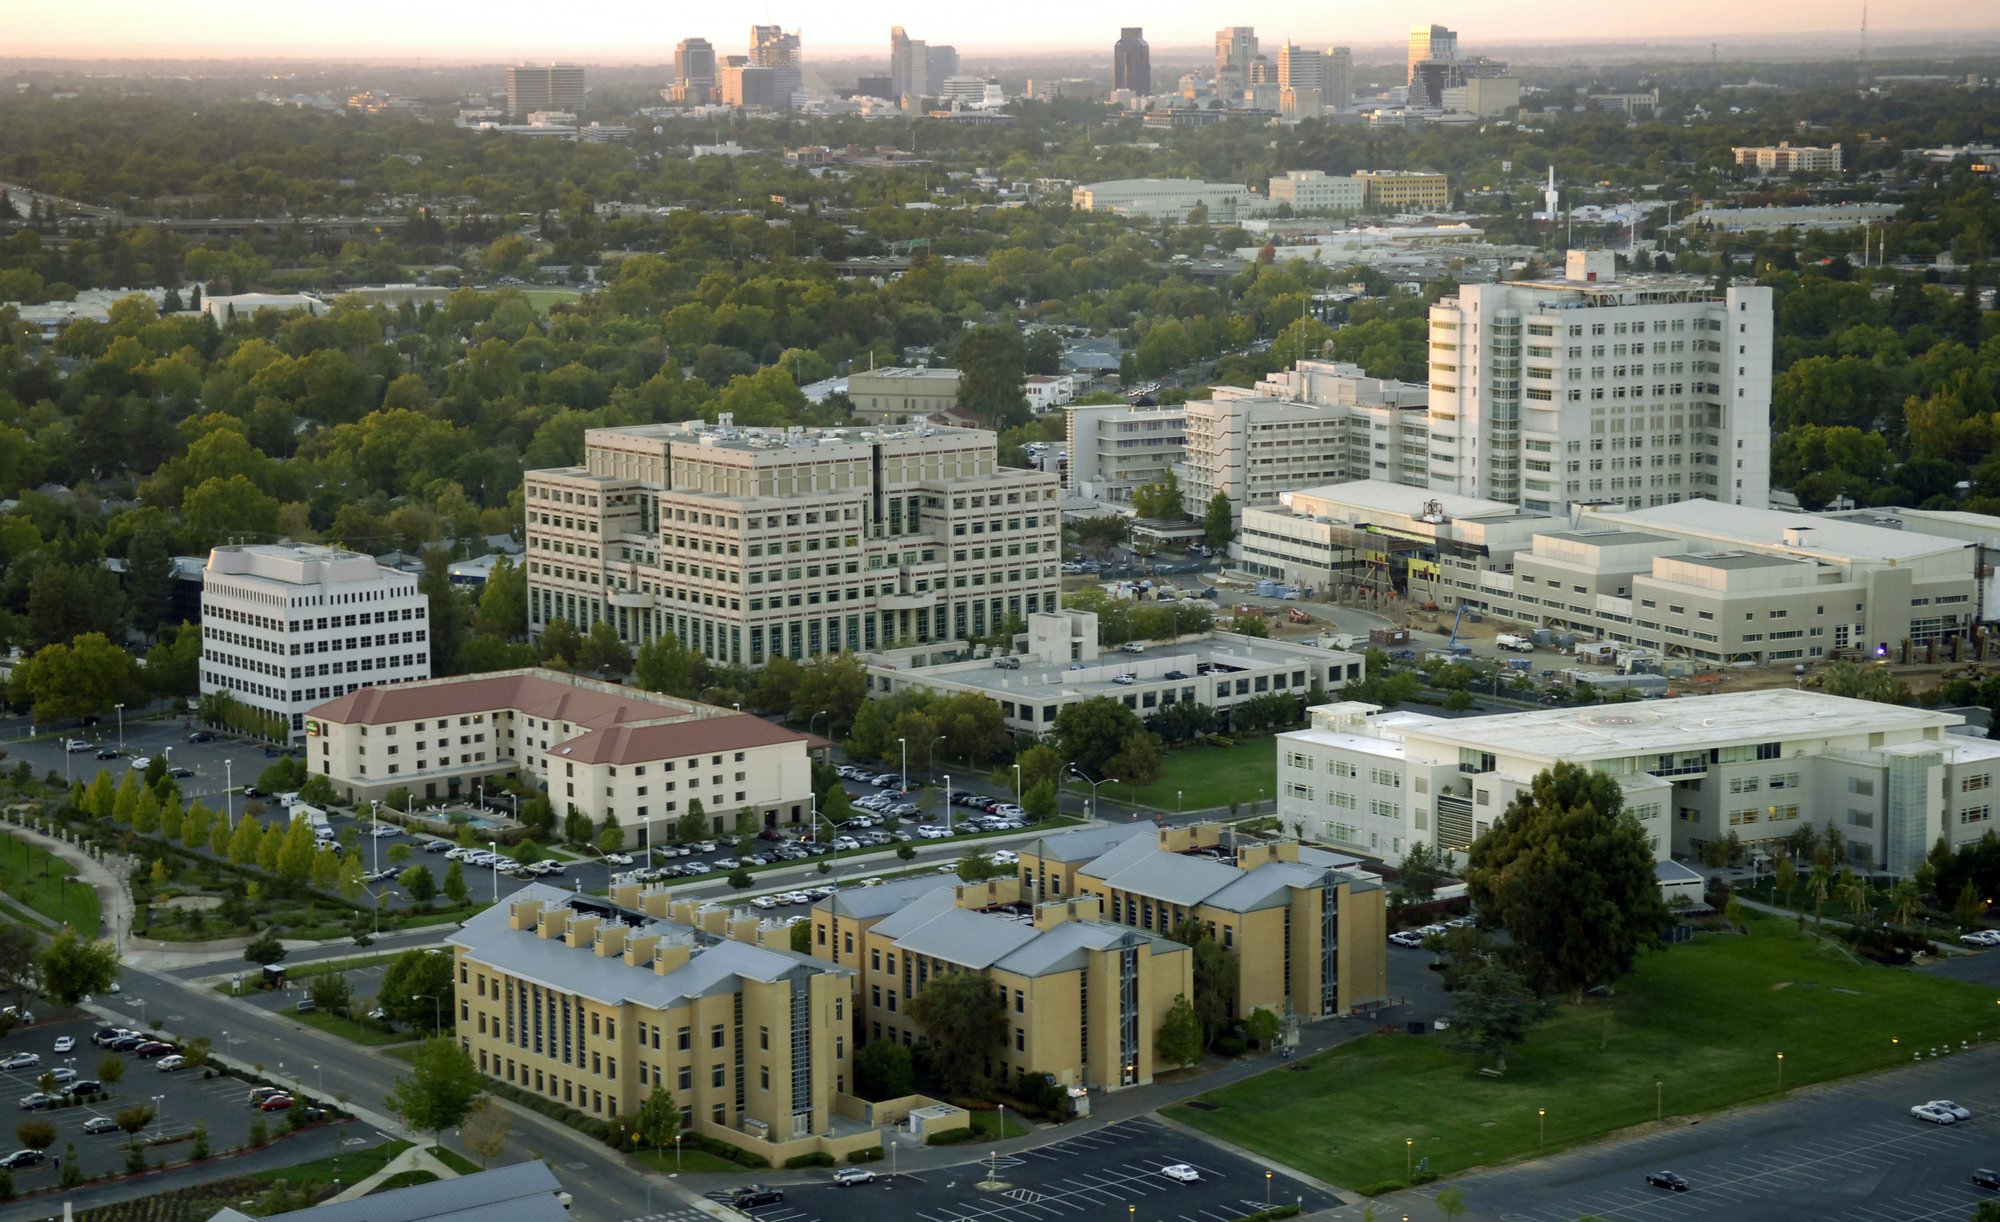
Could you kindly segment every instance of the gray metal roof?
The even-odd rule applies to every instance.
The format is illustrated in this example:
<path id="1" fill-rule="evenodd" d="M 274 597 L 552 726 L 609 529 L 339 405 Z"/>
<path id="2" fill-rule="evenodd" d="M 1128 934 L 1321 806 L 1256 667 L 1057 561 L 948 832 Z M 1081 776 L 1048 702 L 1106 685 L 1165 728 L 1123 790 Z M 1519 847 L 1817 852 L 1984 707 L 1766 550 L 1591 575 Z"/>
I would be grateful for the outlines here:
<path id="1" fill-rule="evenodd" d="M 519 890 L 508 904 L 495 905 L 474 916 L 447 942 L 465 948 L 469 955 L 512 975 L 609 1004 L 632 1003 L 667 1009 L 684 999 L 735 991 L 739 980 L 773 982 L 804 966 L 815 972 L 850 974 L 850 970 L 807 956 L 731 940 L 704 943 L 698 938 L 688 962 L 662 975 L 649 966 L 627 965 L 621 956 L 599 956 L 587 947 L 572 948 L 558 938 L 542 938 L 531 930 L 514 930 L 508 927 L 510 903 L 538 898 L 551 908 L 567 906 L 572 893 L 537 883 Z M 694 930 L 671 922 L 625 914 L 635 933 L 694 939 Z"/>
<path id="2" fill-rule="evenodd" d="M 1242 876 L 1237 868 L 1214 860 L 1187 856 L 1161 850 L 1155 837 L 1129 839 L 1080 869 L 1079 874 L 1101 880 L 1115 888 L 1184 907 L 1196 905 Z"/>
<path id="3" fill-rule="evenodd" d="M 976 969 L 984 969 L 1037 937 L 1037 932 L 1028 921 L 983 913 L 957 906 L 953 890 L 942 889 L 917 900 L 876 926 L 875 932 L 894 939 L 899 949 Z"/>
<path id="4" fill-rule="evenodd" d="M 1035 856 L 1048 860 L 1065 862 L 1088 861 L 1098 857 L 1135 836 L 1157 837 L 1157 829 L 1150 823 L 1132 823 L 1127 824 L 1088 828 L 1039 838 L 1020 850 L 1021 856 Z"/>
<path id="5" fill-rule="evenodd" d="M 954 874 L 920 876 L 888 882 L 873 887 L 850 887 L 839 890 L 832 896 L 817 902 L 815 907 L 843 916 L 864 920 L 886 916 L 902 909 L 913 900 L 941 888 L 948 890 L 962 881 Z"/>
<path id="6" fill-rule="evenodd" d="M 1098 921 L 1065 921 L 1042 932 L 1033 940 L 998 961 L 996 967 L 1025 977 L 1036 977 L 1081 969 L 1087 964 L 1087 951 L 1139 944 L 1151 944 L 1155 953 L 1191 953 L 1190 947 L 1153 934 Z"/>
<path id="7" fill-rule="evenodd" d="M 302 1222 L 309 1217 L 314 1222 L 562 1222 L 571 1216 L 555 1194 L 562 1188 L 543 1162 L 532 1161 L 431 1183 L 378 1193 L 351 1200 L 272 1216 L 264 1222 Z M 212 1217 L 210 1222 L 222 1222 L 244 1216 L 227 1208 Z"/>

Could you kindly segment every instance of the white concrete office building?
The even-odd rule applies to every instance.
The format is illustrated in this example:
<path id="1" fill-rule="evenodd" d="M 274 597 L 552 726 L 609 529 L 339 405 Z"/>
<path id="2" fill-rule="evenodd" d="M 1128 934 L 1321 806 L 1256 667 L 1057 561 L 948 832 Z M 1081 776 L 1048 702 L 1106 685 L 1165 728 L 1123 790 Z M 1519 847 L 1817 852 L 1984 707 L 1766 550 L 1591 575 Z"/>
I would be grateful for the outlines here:
<path id="1" fill-rule="evenodd" d="M 1707 845 L 1734 835 L 1753 851 L 1807 823 L 1842 831 L 1850 865 L 1908 877 L 1941 835 L 1954 845 L 1975 841 L 1991 827 L 1995 773 L 2000 770 L 2000 743 L 1948 732 L 1964 720 L 1954 714 L 1780 688 L 1752 692 L 1453 719 L 1398 713 L 1356 702 L 1316 706 L 1310 727 L 1277 736 L 1278 814 L 1287 825 L 1303 818 L 1314 834 L 1336 845 L 1396 857 L 1419 841 L 1453 854 L 1458 861 L 1538 773 L 1565 759 L 1614 777 L 1625 792 L 1626 807 L 1649 833 L 1657 858 L 1697 858 Z"/>
<path id="2" fill-rule="evenodd" d="M 1332 175 L 1316 170 L 1291 170 L 1280 176 L 1270 178 L 1268 188 L 1271 203 L 1289 205 L 1295 215 L 1315 214 L 1344 215 L 1360 212 L 1364 202 L 1364 185 L 1359 178 Z M 1316 117 L 1308 113 L 1298 117 Z"/>
<path id="3" fill-rule="evenodd" d="M 202 590 L 200 692 L 227 692 L 239 703 L 286 720 L 294 734 L 303 732 L 306 712 L 320 702 L 361 687 L 430 677 L 427 600 L 413 575 L 379 565 L 373 557 L 318 545 L 226 545 L 212 550 L 205 570 Z"/>
<path id="4" fill-rule="evenodd" d="M 1059 494 L 1055 475 L 1000 467 L 992 431 L 951 427 L 741 429 L 726 412 L 714 426 L 698 421 L 589 430 L 581 466 L 532 471 L 525 478 L 530 634 L 560 616 L 586 631 L 606 621 L 633 647 L 669 635 L 713 660 L 757 666 L 776 654 L 802 659 L 834 651 L 876 649 L 900 641 L 965 640 L 1058 606 L 1060 552 Z"/>
<path id="5" fill-rule="evenodd" d="M 1144 219 L 1183 223 L 1196 208 L 1204 208 L 1211 223 L 1221 223 L 1268 211 L 1268 201 L 1237 183 L 1210 183 L 1192 179 L 1127 179 L 1078 185 L 1073 191 L 1072 206 L 1088 211 L 1104 212 Z"/>
<path id="6" fill-rule="evenodd" d="M 1069 458 L 1064 491 L 1083 497 L 1128 503 L 1135 488 L 1163 482 L 1169 471 L 1183 460 L 1185 448 L 1186 408 L 1182 405 L 1136 406 L 1121 404 L 1065 405 L 1066 439 Z"/>
<path id="7" fill-rule="evenodd" d="M 1465 286 L 1430 311 L 1430 487 L 1558 513 L 1579 502 L 1639 509 L 1701 497 L 1758 509 L 1768 504 L 1773 321 L 1771 290 L 1751 285 L 1731 286 L 1719 297 L 1706 282 L 1650 276 L 1617 277 L 1611 251 L 1571 251 L 1563 278 Z"/>

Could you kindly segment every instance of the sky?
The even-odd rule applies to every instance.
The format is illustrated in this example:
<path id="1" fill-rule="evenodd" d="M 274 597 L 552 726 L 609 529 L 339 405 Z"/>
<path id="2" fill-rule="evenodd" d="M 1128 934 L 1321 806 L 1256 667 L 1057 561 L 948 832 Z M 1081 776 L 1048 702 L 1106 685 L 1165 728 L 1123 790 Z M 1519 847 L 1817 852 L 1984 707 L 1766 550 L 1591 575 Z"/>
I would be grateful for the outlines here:
<path id="1" fill-rule="evenodd" d="M 1481 45 L 1536 40 L 1704 40 L 1859 30 L 1862 0 L 1695 0 L 1653 5 L 1584 0 L 1446 2 L 1423 10 L 1381 0 L 1350 0 L 1337 9 L 1321 0 L 1238 0 L 1206 6 L 1095 0 L 1009 0 L 1005 3 L 935 5 L 903 0 L 768 0 L 742 7 L 664 5 L 655 0 L 597 0 L 573 10 L 520 0 L 486 0 L 476 5 L 379 0 L 305 4 L 276 0 L 61 0 L 12 0 L 0 40 L 0 55 L 83 57 L 285 56 L 306 59 L 360 58 L 521 61 L 558 57 L 606 62 L 663 62 L 683 36 L 706 36 L 722 53 L 741 53 L 750 24 L 768 21 L 801 31 L 807 55 L 886 54 L 887 29 L 901 23 L 913 38 L 957 45 L 962 55 L 1081 48 L 1107 56 L 1122 24 L 1139 23 L 1156 50 L 1210 45 L 1217 27 L 1249 23 L 1272 48 L 1289 37 L 1301 43 L 1379 47 L 1401 43 L 1412 21 L 1440 22 L 1460 31 L 1461 52 L 1476 53 Z M 2000 34 L 2000 5 L 1988 0 L 1867 0 L 1871 41 L 1945 30 Z"/>

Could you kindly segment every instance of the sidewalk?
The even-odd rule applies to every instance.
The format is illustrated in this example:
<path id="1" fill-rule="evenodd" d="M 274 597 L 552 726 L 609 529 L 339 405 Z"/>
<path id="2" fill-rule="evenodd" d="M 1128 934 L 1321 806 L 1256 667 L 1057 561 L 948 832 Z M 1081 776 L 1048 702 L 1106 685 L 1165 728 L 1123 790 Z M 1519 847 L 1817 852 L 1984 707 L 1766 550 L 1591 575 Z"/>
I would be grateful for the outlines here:
<path id="1" fill-rule="evenodd" d="M 129 890 L 124 883 L 132 867 L 131 860 L 117 854 L 99 861 L 80 846 L 35 829 L 26 822 L 10 822 L 2 830 L 51 853 L 76 869 L 78 879 L 91 887 L 98 897 L 102 916 L 100 936 L 111 940 L 123 959 L 130 944 L 133 913 Z"/>
<path id="2" fill-rule="evenodd" d="M 384 1181 L 400 1173 L 411 1171 L 429 1171 L 442 1180 L 457 1178 L 458 1174 L 429 1152 L 425 1144 L 420 1141 L 416 1145 L 392 1159 L 380 1170 L 339 1193 L 322 1204 L 350 1201 L 366 1196 Z"/>

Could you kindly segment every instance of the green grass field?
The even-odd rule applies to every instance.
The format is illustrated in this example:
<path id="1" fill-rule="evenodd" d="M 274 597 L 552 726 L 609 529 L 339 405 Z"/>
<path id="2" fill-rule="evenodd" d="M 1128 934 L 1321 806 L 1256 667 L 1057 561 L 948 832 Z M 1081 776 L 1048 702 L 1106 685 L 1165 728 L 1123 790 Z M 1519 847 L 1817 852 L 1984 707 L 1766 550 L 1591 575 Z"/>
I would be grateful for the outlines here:
<path id="1" fill-rule="evenodd" d="M 2000 1036 L 2000 1017 L 1989 988 L 1854 961 L 1840 948 L 1816 941 L 1782 918 L 1754 918 L 1749 937 L 1705 933 L 1691 943 L 1646 955 L 1615 997 L 1557 1007 L 1521 1047 L 1510 1050 L 1503 1078 L 1483 1077 L 1474 1054 L 1453 1052 L 1440 1037 L 1371 1036 L 1221 1090 L 1168 1110 L 1176 1119 L 1343 1186 L 1365 1190 L 1404 1178 L 1407 1159 L 1425 1159 L 1438 1174 L 1504 1163 L 1667 1117 L 1707 1113 L 1777 1094 L 1797 1087 L 1888 1067 L 1940 1045 Z"/>
<path id="2" fill-rule="evenodd" d="M 572 303 L 582 298 L 582 294 L 579 290 L 552 288 L 532 288 L 522 290 L 523 295 L 538 313 L 546 313 L 553 305 Z"/>
<path id="3" fill-rule="evenodd" d="M 1131 802 L 1171 812 L 1176 810 L 1177 792 L 1181 810 L 1225 808 L 1233 801 L 1239 803 L 1240 812 L 1247 814 L 1261 792 L 1267 812 L 1274 798 L 1276 748 L 1271 737 L 1259 736 L 1225 747 L 1202 746 L 1181 748 L 1164 756 L 1161 776 L 1152 783 L 1135 788 L 1124 784 L 1099 786 L 1100 799 Z"/>
<path id="4" fill-rule="evenodd" d="M 411 1147 L 413 1143 L 401 1140 L 392 1140 L 367 1149 L 298 1164 L 293 1166 L 255 1173 L 252 1178 L 269 1182 L 278 1181 L 327 1187 L 337 1178 L 345 1184 L 351 1185 L 379 1171 L 398 1155 Z"/>
<path id="5" fill-rule="evenodd" d="M 94 890 L 87 885 L 73 880 L 74 869 L 51 854 L 12 836 L 0 837 L 0 890 L 17 903 L 60 922 L 65 922 L 84 936 L 94 938 L 99 933 L 101 921 L 100 906 Z"/>

